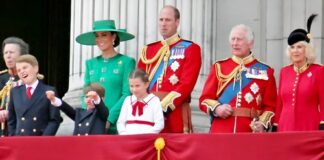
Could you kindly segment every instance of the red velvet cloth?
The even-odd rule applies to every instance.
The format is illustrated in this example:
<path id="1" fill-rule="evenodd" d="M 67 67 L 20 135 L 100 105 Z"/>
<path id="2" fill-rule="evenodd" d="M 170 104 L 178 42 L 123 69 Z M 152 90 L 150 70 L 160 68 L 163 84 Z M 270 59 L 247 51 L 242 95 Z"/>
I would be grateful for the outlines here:
<path id="1" fill-rule="evenodd" d="M 247 159 L 252 160 L 261 159 L 265 160 L 282 159 L 292 159 L 297 160 L 301 159 L 314 160 L 324 159 L 324 132 L 300 132 L 298 133 L 277 133 L 255 134 L 248 133 L 232 134 L 192 134 L 188 135 L 182 134 L 155 134 L 122 136 L 113 136 L 109 135 L 105 136 L 61 137 L 10 137 L 0 138 L 0 160 L 19 160 L 23 159 L 32 160 L 58 160 L 73 160 L 71 159 L 82 160 L 90 159 L 97 160 L 105 159 L 116 160 L 137 160 L 141 159 L 145 160 L 156 159 L 156 151 L 154 147 L 154 142 L 156 138 L 161 137 L 165 139 L 166 146 L 161 153 L 162 160 L 171 159 L 184 160 L 209 159 Z"/>

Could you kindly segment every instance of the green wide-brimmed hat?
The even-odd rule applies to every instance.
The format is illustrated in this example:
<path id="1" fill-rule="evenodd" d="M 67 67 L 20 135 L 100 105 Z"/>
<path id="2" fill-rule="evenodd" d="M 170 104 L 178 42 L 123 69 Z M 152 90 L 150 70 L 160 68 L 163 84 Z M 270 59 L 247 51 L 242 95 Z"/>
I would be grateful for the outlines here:
<path id="1" fill-rule="evenodd" d="M 96 45 L 95 38 L 96 40 L 95 32 L 109 31 L 110 32 L 116 32 L 119 38 L 119 41 L 126 41 L 134 38 L 135 36 L 127 32 L 126 29 L 116 29 L 114 20 L 98 20 L 100 21 L 95 21 L 93 24 L 93 30 L 89 32 L 81 34 L 80 35 L 76 37 L 76 41 L 81 44 L 86 45 Z"/>

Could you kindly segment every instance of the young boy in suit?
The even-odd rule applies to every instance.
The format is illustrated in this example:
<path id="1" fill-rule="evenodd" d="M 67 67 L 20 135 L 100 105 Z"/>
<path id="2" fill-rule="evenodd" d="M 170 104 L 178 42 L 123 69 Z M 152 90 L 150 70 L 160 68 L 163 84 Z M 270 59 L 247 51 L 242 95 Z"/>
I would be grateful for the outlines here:
<path id="1" fill-rule="evenodd" d="M 106 132 L 105 127 L 108 115 L 108 110 L 103 101 L 105 93 L 105 89 L 98 83 L 91 83 L 84 89 L 85 99 L 85 103 L 87 107 L 86 109 L 80 108 L 75 109 L 65 102 L 55 96 L 55 93 L 52 91 L 46 91 L 47 98 L 51 101 L 52 105 L 62 110 L 68 116 L 75 121 L 75 126 L 74 130 L 73 135 L 79 135 L 77 136 L 86 135 L 92 135 L 105 134 Z"/>
<path id="2" fill-rule="evenodd" d="M 39 68 L 37 59 L 34 56 L 26 54 L 28 55 L 22 55 L 16 59 L 16 67 L 18 75 L 20 79 L 24 85 L 19 86 L 15 87 L 11 90 L 10 96 L 9 109 L 9 115 L 8 124 L 9 136 L 46 136 L 55 135 L 60 124 L 62 120 L 58 109 L 51 106 L 50 102 L 46 97 L 45 92 L 48 90 L 55 90 L 55 88 L 51 86 L 43 84 L 42 82 L 37 79 L 38 72 Z"/>

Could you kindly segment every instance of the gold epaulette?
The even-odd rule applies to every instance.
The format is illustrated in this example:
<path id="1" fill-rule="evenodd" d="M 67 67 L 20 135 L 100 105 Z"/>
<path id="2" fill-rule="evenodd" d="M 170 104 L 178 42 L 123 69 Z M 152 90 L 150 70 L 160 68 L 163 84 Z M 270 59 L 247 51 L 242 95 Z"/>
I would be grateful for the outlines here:
<path id="1" fill-rule="evenodd" d="M 218 61 L 214 62 L 214 66 L 216 63 L 220 63 L 228 60 L 232 58 L 223 58 L 225 59 L 217 60 Z"/>
<path id="2" fill-rule="evenodd" d="M 8 69 L 3 69 L 5 70 L 0 71 L 0 74 L 3 74 L 8 72 Z"/>

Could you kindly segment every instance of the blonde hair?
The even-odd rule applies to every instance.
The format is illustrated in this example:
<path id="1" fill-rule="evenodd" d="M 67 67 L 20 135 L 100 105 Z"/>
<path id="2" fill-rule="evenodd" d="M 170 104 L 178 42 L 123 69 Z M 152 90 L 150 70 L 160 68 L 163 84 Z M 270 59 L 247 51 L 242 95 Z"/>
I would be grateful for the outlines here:
<path id="1" fill-rule="evenodd" d="M 306 62 L 309 64 L 313 64 L 315 62 L 316 58 L 315 50 L 315 46 L 312 42 L 308 43 L 305 41 L 301 41 L 296 43 L 299 43 L 305 46 L 305 52 Z M 286 53 L 289 59 L 291 60 L 291 47 L 292 46 L 288 45 L 286 51 Z M 296 44 L 295 42 L 294 44 Z"/>
<path id="2" fill-rule="evenodd" d="M 22 63 L 24 62 L 30 64 L 34 67 L 36 66 L 38 67 L 39 65 L 37 60 L 36 57 L 30 54 L 26 54 L 19 56 L 16 61 L 16 63 Z M 37 73 L 37 79 L 42 80 L 46 77 L 45 76 L 39 73 Z"/>
<path id="3" fill-rule="evenodd" d="M 38 62 L 35 56 L 34 56 L 30 54 L 24 54 L 26 55 L 22 55 L 17 58 L 16 63 L 23 63 L 23 62 L 31 64 L 33 67 L 38 66 Z"/>

